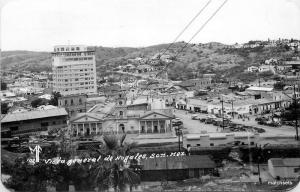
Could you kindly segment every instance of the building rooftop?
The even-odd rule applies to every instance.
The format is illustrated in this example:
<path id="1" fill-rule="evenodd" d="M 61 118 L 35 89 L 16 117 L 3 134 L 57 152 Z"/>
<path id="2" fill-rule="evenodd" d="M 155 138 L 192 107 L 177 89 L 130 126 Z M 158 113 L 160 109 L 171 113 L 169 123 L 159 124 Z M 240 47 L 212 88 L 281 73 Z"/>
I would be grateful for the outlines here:
<path id="1" fill-rule="evenodd" d="M 270 158 L 269 161 L 271 161 L 274 167 L 287 167 L 291 166 L 292 167 L 296 167 L 300 166 L 300 158 Z"/>
<path id="2" fill-rule="evenodd" d="M 182 156 L 176 157 L 178 156 L 170 157 L 165 157 L 153 158 L 143 159 L 142 158 L 141 163 L 143 166 L 143 170 L 156 170 L 179 169 L 200 168 L 215 168 L 216 166 L 215 161 L 211 160 L 209 156 L 205 155 L 193 155 L 191 156 Z"/>
<path id="3" fill-rule="evenodd" d="M 245 132 L 238 132 L 222 133 L 218 132 L 197 134 L 186 134 L 186 139 L 189 140 L 197 140 L 201 138 L 199 137 L 207 137 L 209 136 L 211 138 L 224 138 L 228 136 L 241 137 L 253 137 L 257 134 L 255 134 L 251 132 L 247 132 L 243 131 Z"/>
<path id="4" fill-rule="evenodd" d="M 248 88 L 245 90 L 250 91 L 261 91 L 268 92 L 273 91 L 273 88 L 271 87 L 257 87 L 253 86 Z"/>
<path id="5" fill-rule="evenodd" d="M 83 117 L 90 117 L 95 119 L 102 120 L 105 115 L 104 114 L 89 112 L 85 113 L 79 113 L 74 116 L 70 119 L 71 122 L 75 120 L 79 119 Z"/>
<path id="6" fill-rule="evenodd" d="M 36 119 L 51 117 L 60 116 L 67 116 L 68 114 L 64 108 L 55 108 L 57 109 L 41 110 L 29 111 L 17 113 L 11 114 L 11 113 L 6 115 L 1 121 L 1 123 L 6 123 L 18 121 L 22 121 Z"/>

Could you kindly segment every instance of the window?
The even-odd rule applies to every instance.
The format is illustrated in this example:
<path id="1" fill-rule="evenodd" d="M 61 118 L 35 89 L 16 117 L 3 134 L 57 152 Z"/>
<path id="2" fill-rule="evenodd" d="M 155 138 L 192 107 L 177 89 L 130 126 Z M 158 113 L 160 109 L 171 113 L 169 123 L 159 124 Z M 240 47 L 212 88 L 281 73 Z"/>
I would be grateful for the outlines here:
<path id="1" fill-rule="evenodd" d="M 73 99 L 71 99 L 71 105 L 73 105 Z"/>
<path id="2" fill-rule="evenodd" d="M 79 99 L 79 103 L 82 104 L 82 101 L 80 97 Z"/>
<path id="3" fill-rule="evenodd" d="M 79 50 L 79 47 L 76 47 L 76 50 Z"/>
<path id="4" fill-rule="evenodd" d="M 121 116 L 123 116 L 123 111 L 120 111 L 119 114 Z"/>
<path id="5" fill-rule="evenodd" d="M 197 144 L 197 146 L 202 146 L 199 144 Z"/>
<path id="6" fill-rule="evenodd" d="M 300 172 L 300 168 L 294 168 L 294 173 Z"/>
<path id="7" fill-rule="evenodd" d="M 11 132 L 12 131 L 14 131 L 18 130 L 18 126 L 13 126 L 15 127 L 10 127 Z"/>
<path id="8" fill-rule="evenodd" d="M 214 143 L 210 143 L 210 146 L 214 146 Z"/>
<path id="9" fill-rule="evenodd" d="M 42 128 L 44 126 L 49 126 L 49 123 L 47 122 L 42 122 L 41 124 Z"/>
<path id="10" fill-rule="evenodd" d="M 122 105 L 124 103 L 121 101 L 119 101 L 119 105 Z"/>
<path id="11" fill-rule="evenodd" d="M 54 121 L 53 120 L 52 125 L 56 125 L 56 121 Z"/>
<path id="12" fill-rule="evenodd" d="M 61 48 L 61 51 L 64 51 L 64 48 Z"/>
<path id="13" fill-rule="evenodd" d="M 65 105 L 68 105 L 68 101 L 66 99 L 65 101 Z"/>

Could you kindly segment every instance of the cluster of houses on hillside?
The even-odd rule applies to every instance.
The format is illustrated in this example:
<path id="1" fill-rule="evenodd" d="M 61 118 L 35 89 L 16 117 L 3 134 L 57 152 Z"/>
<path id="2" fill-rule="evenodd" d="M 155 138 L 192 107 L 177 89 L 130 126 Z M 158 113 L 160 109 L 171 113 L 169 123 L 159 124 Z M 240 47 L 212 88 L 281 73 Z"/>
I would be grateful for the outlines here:
<path id="1" fill-rule="evenodd" d="M 300 41 L 295 39 L 284 39 L 272 40 L 268 39 L 267 41 L 263 41 L 259 40 L 255 41 L 249 41 L 248 43 L 240 44 L 237 43 L 231 46 L 228 47 L 231 48 L 249 48 L 266 47 L 277 47 L 281 46 L 282 47 L 286 47 L 291 50 L 299 50 L 300 45 Z"/>
<path id="2" fill-rule="evenodd" d="M 239 142 L 241 147 L 257 148 L 261 132 L 242 129 L 224 129 L 224 117 L 232 118 L 235 116 L 242 117 L 244 121 L 246 116 L 253 118 L 268 114 L 279 113 L 292 104 L 293 98 L 300 99 L 300 82 L 287 77 L 291 72 L 299 81 L 299 57 L 294 60 L 281 62 L 274 58 L 267 59 L 264 64 L 258 67 L 252 66 L 248 68 L 249 72 L 262 72 L 271 71 L 275 74 L 285 75 L 285 87 L 281 90 L 275 89 L 274 85 L 280 81 L 274 80 L 256 80 L 247 84 L 241 82 L 235 83 L 239 89 L 227 82 L 217 82 L 213 80 L 216 74 L 204 74 L 198 78 L 181 81 L 172 81 L 167 79 L 153 78 L 138 78 L 127 73 L 144 74 L 158 73 L 162 66 L 160 61 L 167 63 L 172 61 L 172 56 L 166 56 L 154 55 L 153 58 L 145 59 L 140 57 L 129 59 L 127 64 L 117 68 L 127 80 L 121 80 L 117 82 L 103 82 L 100 87 L 96 82 L 96 66 L 95 51 L 79 45 L 66 45 L 64 46 L 56 46 L 52 54 L 53 74 L 43 72 L 39 74 L 27 73 L 22 77 L 18 77 L 8 74 L 3 77 L 7 85 L 0 93 L 1 104 L 6 103 L 9 109 L 7 113 L 0 116 L 1 124 L 1 137 L 8 141 L 20 140 L 26 137 L 43 136 L 54 136 L 58 140 L 60 133 L 66 133 L 66 140 L 79 144 L 85 143 L 89 148 L 91 143 L 96 142 L 97 146 L 102 144 L 103 135 L 125 136 L 131 141 L 136 142 L 141 145 L 149 145 L 156 144 L 156 147 L 145 147 L 146 154 L 148 149 L 162 151 L 167 149 L 169 144 L 174 150 L 173 144 L 178 141 L 179 153 L 184 153 L 182 157 L 163 156 L 162 158 L 149 158 L 138 161 L 137 165 L 143 165 L 142 180 L 154 181 L 166 179 L 171 180 L 178 180 L 201 177 L 205 175 L 214 175 L 221 163 L 213 158 L 215 152 L 223 161 L 221 153 L 228 153 Z M 291 159 L 269 158 L 268 165 L 270 174 L 274 177 L 295 177 L 299 175 L 299 159 L 295 158 L 293 163 Z M 199 129 L 194 132 L 185 127 L 188 120 L 192 120 L 194 114 L 200 119 L 200 114 L 193 113 L 200 113 L 204 116 L 222 117 L 223 125 L 223 130 L 210 131 Z M 196 155 L 191 153 L 200 147 L 202 155 Z M 36 106 L 31 103 L 40 100 L 44 101 Z M 178 113 L 189 119 L 179 119 Z M 47 140 L 42 140 L 40 144 L 46 144 Z M 35 141 L 30 138 L 28 144 Z M 145 150 L 140 145 L 138 150 Z M 247 125 L 235 124 L 237 127 Z M 297 171 L 292 173 L 292 169 Z"/>
<path id="3" fill-rule="evenodd" d="M 287 79 L 292 78 L 296 79 L 300 79 L 300 58 L 298 57 L 294 57 L 296 58 L 291 58 L 290 60 L 282 61 L 272 58 L 265 60 L 265 63 L 258 66 L 251 66 L 247 68 L 247 72 L 254 73 L 259 72 L 257 73 L 268 72 L 272 72 L 273 74 L 277 74 L 282 77 Z"/>

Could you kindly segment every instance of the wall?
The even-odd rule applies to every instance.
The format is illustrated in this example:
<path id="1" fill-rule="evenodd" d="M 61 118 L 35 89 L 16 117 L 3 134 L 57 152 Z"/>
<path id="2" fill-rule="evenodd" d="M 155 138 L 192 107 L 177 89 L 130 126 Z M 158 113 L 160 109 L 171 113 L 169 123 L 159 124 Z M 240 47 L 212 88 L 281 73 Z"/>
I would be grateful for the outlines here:
<path id="1" fill-rule="evenodd" d="M 45 131 L 45 130 L 49 131 L 54 129 L 58 129 L 62 128 L 67 127 L 67 121 L 66 123 L 67 117 L 68 116 L 60 116 L 56 117 L 52 117 L 40 119 L 35 119 L 31 120 L 14 122 L 8 123 L 3 123 L 2 125 L 3 129 L 5 128 L 9 129 L 12 127 L 18 127 L 17 132 L 12 131 L 12 135 L 19 134 L 24 134 L 29 133 L 35 131 Z M 41 126 L 41 123 L 48 123 L 48 126 Z"/>
<path id="2" fill-rule="evenodd" d="M 249 142 L 250 144 L 250 146 L 252 141 L 254 146 L 257 142 L 257 137 L 249 137 L 249 141 L 247 136 L 245 137 L 241 137 L 235 136 L 232 134 L 228 134 L 228 135 L 221 137 L 209 137 L 208 135 L 204 135 L 199 138 L 201 139 L 188 139 L 185 137 L 184 136 L 183 142 L 183 146 L 186 147 L 189 145 L 192 147 L 206 147 L 219 146 L 223 146 L 227 144 L 239 141 L 241 144 L 248 145 Z"/>

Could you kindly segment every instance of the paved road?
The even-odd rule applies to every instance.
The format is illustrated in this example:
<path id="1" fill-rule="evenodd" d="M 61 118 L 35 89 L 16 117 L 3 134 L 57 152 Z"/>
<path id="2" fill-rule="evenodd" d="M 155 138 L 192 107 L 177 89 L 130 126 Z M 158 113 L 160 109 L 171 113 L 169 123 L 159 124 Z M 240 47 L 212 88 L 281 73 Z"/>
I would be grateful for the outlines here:
<path id="1" fill-rule="evenodd" d="M 260 134 L 260 143 L 264 144 L 265 143 L 275 144 L 280 143 L 293 144 L 297 143 L 300 144 L 299 140 L 298 142 L 293 139 L 295 135 L 295 128 L 291 126 L 272 127 L 270 126 L 258 125 L 256 121 L 254 116 L 253 116 L 249 118 L 251 119 L 243 121 L 242 119 L 232 119 L 233 122 L 250 126 L 254 126 L 256 127 L 265 129 L 266 132 Z M 223 130 L 219 127 L 215 126 L 211 124 L 207 124 L 203 123 L 198 120 L 192 120 L 191 118 L 192 114 L 186 112 L 186 111 L 182 110 L 178 110 L 176 109 L 174 114 L 178 117 L 182 119 L 184 127 L 187 129 L 188 133 L 201 133 L 201 131 L 207 131 L 208 133 L 213 132 L 220 132 Z M 201 117 L 205 117 L 206 115 L 207 114 L 196 113 Z"/>

